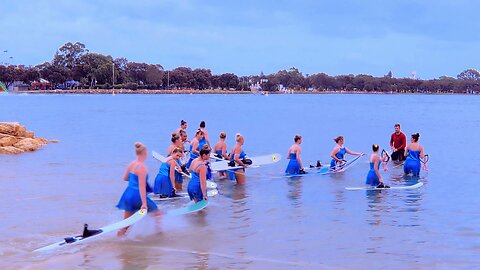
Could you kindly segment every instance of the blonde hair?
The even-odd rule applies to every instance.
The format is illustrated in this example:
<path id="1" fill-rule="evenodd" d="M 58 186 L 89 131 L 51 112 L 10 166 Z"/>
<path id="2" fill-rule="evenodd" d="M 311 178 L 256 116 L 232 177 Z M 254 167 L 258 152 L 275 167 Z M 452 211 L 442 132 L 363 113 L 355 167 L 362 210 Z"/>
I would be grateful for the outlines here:
<path id="1" fill-rule="evenodd" d="M 240 133 L 236 133 L 235 138 L 236 138 L 236 142 L 239 142 L 242 138 L 243 140 L 243 137 Z"/>
<path id="2" fill-rule="evenodd" d="M 146 150 L 146 148 L 144 144 L 140 142 L 136 142 L 134 145 L 135 151 L 137 155 L 141 154 L 142 152 Z"/>
<path id="3" fill-rule="evenodd" d="M 221 131 L 219 137 L 223 139 L 224 138 L 226 138 L 226 133 L 222 131 L 222 133 Z"/>

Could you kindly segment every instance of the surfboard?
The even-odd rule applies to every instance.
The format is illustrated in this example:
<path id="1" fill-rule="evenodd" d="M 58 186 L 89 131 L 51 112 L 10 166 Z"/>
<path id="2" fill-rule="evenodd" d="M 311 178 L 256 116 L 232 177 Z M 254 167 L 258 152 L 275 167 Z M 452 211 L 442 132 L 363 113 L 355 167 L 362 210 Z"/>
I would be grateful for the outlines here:
<path id="1" fill-rule="evenodd" d="M 88 237 L 84 237 L 81 235 L 70 237 L 68 237 L 63 240 L 53 244 L 34 250 L 33 252 L 40 252 L 47 251 L 58 248 L 63 246 L 72 245 L 87 241 L 98 237 L 99 236 L 106 234 L 110 232 L 119 230 L 125 227 L 132 225 L 140 220 L 146 216 L 147 211 L 143 210 L 138 211 L 130 217 L 121 221 L 112 224 L 104 227 L 100 228 L 100 233 Z"/>
<path id="2" fill-rule="evenodd" d="M 166 158 L 162 155 L 155 151 L 152 151 L 152 156 L 157 160 L 163 163 Z M 208 179 L 206 184 L 208 189 L 215 189 L 217 188 L 217 184 L 214 182 L 209 180 Z M 187 174 L 183 172 L 181 172 L 176 169 L 177 173 L 178 172 L 184 176 L 191 179 L 191 175 Z"/>
<path id="3" fill-rule="evenodd" d="M 252 160 L 252 164 L 248 166 L 251 167 L 256 167 L 275 163 L 281 160 L 281 154 L 277 153 L 273 153 L 275 154 L 264 155 L 255 157 L 245 157 Z M 211 163 L 211 167 L 212 171 L 222 171 L 243 168 L 242 166 L 234 165 L 236 166 L 231 166 L 229 165 L 230 161 L 228 160 L 222 160 L 215 162 Z"/>
<path id="4" fill-rule="evenodd" d="M 143 210 L 140 210 L 130 217 L 121 221 L 112 224 L 99 229 L 99 233 L 86 237 L 84 237 L 81 235 L 71 237 L 67 237 L 63 240 L 53 244 L 34 250 L 33 252 L 44 252 L 52 250 L 66 246 L 70 246 L 90 241 L 108 233 L 113 231 L 117 231 L 125 227 L 130 226 L 134 224 L 142 219 L 146 216 L 147 211 Z M 175 216 L 187 214 L 196 212 L 201 210 L 208 206 L 208 200 L 204 200 L 182 208 L 172 210 L 167 212 L 164 216 Z"/>
<path id="5" fill-rule="evenodd" d="M 179 193 L 176 193 L 177 196 L 175 197 L 170 197 L 162 198 L 155 194 L 151 193 L 147 195 L 148 197 L 154 201 L 163 201 L 181 199 L 189 199 L 189 196 L 187 192 L 183 192 Z M 207 195 L 208 197 L 212 197 L 218 195 L 218 190 L 216 189 L 211 189 L 207 190 Z"/>
<path id="6" fill-rule="evenodd" d="M 330 169 L 329 165 L 325 167 L 321 167 L 320 169 L 316 168 L 305 168 L 306 173 L 304 174 L 287 174 L 283 176 L 286 177 L 297 177 L 301 176 L 318 175 L 324 175 L 338 173 L 346 171 L 349 168 L 356 164 L 358 161 L 362 156 L 357 156 L 357 157 L 349 161 L 348 161 L 343 165 L 335 169 Z"/>
<path id="7" fill-rule="evenodd" d="M 393 186 L 389 188 L 378 188 L 374 186 L 354 187 L 347 187 L 344 189 L 353 191 L 354 190 L 403 190 L 416 189 L 421 187 L 422 185 L 423 187 L 423 182 L 422 182 L 415 183 L 417 184 L 406 186 Z"/>

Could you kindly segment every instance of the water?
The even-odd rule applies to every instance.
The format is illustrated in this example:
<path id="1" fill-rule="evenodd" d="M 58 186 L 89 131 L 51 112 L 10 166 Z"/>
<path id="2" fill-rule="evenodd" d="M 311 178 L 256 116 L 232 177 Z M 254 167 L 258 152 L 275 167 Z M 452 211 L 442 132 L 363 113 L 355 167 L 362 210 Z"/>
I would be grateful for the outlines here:
<path id="1" fill-rule="evenodd" d="M 42 137 L 61 140 L 59 144 L 51 144 L 36 152 L 13 156 L 0 156 L 1 193 L 0 200 L 0 269 L 37 268 L 180 269 L 190 268 L 205 269 L 367 269 L 376 268 L 465 269 L 478 268 L 480 264 L 480 215 L 477 207 L 480 203 L 478 179 L 479 167 L 480 97 L 472 96 L 369 95 L 271 95 L 267 97 L 250 95 L 80 95 L 10 95 L 0 95 L 0 121 L 19 121 Z M 219 195 L 212 198 L 209 206 L 203 213 L 164 219 L 159 230 L 151 218 L 136 224 L 127 239 L 119 240 L 112 234 L 99 241 L 67 248 L 48 254 L 31 254 L 32 250 L 80 232 L 85 221 L 93 228 L 106 225 L 122 218 L 122 212 L 114 207 L 126 186 L 122 178 L 125 167 L 134 158 L 133 143 L 141 140 L 149 148 L 164 153 L 169 144 L 170 133 L 178 127 L 181 118 L 189 122 L 188 132 L 191 136 L 201 120 L 206 121 L 212 142 L 216 142 L 219 131 L 227 131 L 228 150 L 232 147 L 235 132 L 241 132 L 245 137 L 244 150 L 251 156 L 277 152 L 285 155 L 297 132 L 303 136 L 303 161 L 307 164 L 317 160 L 328 161 L 335 135 L 345 135 L 346 144 L 351 150 L 369 153 L 372 142 L 387 147 L 394 123 L 400 122 L 406 135 L 420 131 L 420 141 L 430 156 L 429 173 L 422 172 L 421 179 L 425 184 L 421 189 L 374 192 L 346 191 L 345 186 L 362 186 L 369 166 L 366 158 L 344 173 L 331 176 L 312 176 L 295 179 L 278 178 L 286 165 L 285 160 L 273 165 L 247 171 L 247 184 L 243 188 L 229 181 L 219 182 Z M 415 183 L 416 179 L 406 179 L 401 176 L 401 169 L 391 169 L 383 174 L 387 182 L 398 185 Z M 150 157 L 147 163 L 151 181 L 155 177 L 159 164 Z M 187 201 L 171 201 L 160 205 L 165 209 L 182 207 Z"/>

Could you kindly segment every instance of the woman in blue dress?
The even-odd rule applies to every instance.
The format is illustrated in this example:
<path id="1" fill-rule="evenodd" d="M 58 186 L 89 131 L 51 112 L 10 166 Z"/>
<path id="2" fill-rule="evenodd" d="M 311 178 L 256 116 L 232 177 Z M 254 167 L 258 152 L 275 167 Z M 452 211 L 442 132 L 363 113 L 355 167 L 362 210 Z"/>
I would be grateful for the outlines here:
<path id="1" fill-rule="evenodd" d="M 305 172 L 303 168 L 302 163 L 300 156 L 302 150 L 300 146 L 301 142 L 302 144 L 302 139 L 301 135 L 297 134 L 294 138 L 294 144 L 290 147 L 288 151 L 287 158 L 289 161 L 287 167 L 285 171 L 286 174 L 304 174 Z"/>
<path id="2" fill-rule="evenodd" d="M 337 136 L 334 140 L 337 144 L 331 153 L 332 161 L 331 159 L 330 168 L 332 170 L 337 170 L 347 162 L 344 159 L 345 154 L 347 153 L 351 155 L 356 155 L 360 156 L 365 154 L 364 153 L 351 151 L 347 148 L 344 145 L 344 137 L 342 136 Z"/>
<path id="3" fill-rule="evenodd" d="M 177 161 L 180 157 L 181 151 L 178 147 L 172 151 L 171 156 L 166 158 L 161 165 L 158 173 L 155 179 L 154 189 L 153 190 L 154 194 L 158 195 L 162 198 L 171 197 L 175 197 L 177 189 L 175 183 L 175 168 L 178 167 Z"/>
<path id="4" fill-rule="evenodd" d="M 418 142 L 420 136 L 419 133 L 416 133 L 411 135 L 411 143 L 406 147 L 405 152 L 405 157 L 406 157 L 404 165 L 404 173 L 407 174 L 411 174 L 415 176 L 418 176 L 420 172 L 421 166 L 421 162 L 425 157 L 424 152 L 424 148 Z"/>
<path id="5" fill-rule="evenodd" d="M 199 141 L 199 149 L 202 149 L 205 144 L 209 145 L 210 147 L 210 140 L 209 142 L 208 132 L 205 128 L 206 126 L 205 121 L 201 121 L 199 129 L 200 130 L 202 131 L 204 135 L 202 139 L 200 140 Z"/>
<path id="6" fill-rule="evenodd" d="M 226 134 L 225 132 L 221 132 L 219 136 L 220 137 L 220 141 L 215 144 L 214 148 L 215 158 L 217 161 L 224 160 L 229 160 L 229 156 L 226 151 L 227 147 L 227 145 L 225 141 L 226 139 Z M 226 171 L 219 171 L 218 174 L 219 174 L 219 178 L 217 179 L 224 179 L 228 176 L 227 175 Z"/>
<path id="7" fill-rule="evenodd" d="M 174 150 L 176 149 L 180 149 L 180 158 L 176 160 L 177 165 L 175 172 L 175 187 L 177 191 L 182 190 L 183 178 L 181 173 L 183 170 L 181 162 L 181 158 L 185 157 L 184 156 L 183 146 L 183 142 L 180 137 L 180 135 L 176 133 L 172 133 L 172 135 L 171 139 L 172 143 L 169 147 L 167 151 L 167 157 L 171 156 Z"/>
<path id="8" fill-rule="evenodd" d="M 370 156 L 370 169 L 368 172 L 366 179 L 366 185 L 375 186 L 378 188 L 389 188 L 389 186 L 384 185 L 383 179 L 379 171 L 380 166 L 383 160 L 382 159 L 379 155 L 379 145 L 373 143 L 372 148 L 373 152 Z"/>
<path id="9" fill-rule="evenodd" d="M 244 144 L 244 138 L 240 133 L 236 133 L 236 145 L 232 148 L 231 153 L 230 160 L 235 162 L 233 163 L 237 164 L 243 167 L 244 168 L 241 168 L 229 170 L 229 175 L 231 180 L 236 180 L 237 184 L 242 185 L 244 185 L 246 181 L 245 172 L 245 168 L 247 168 L 249 164 L 245 164 L 243 161 L 246 155 L 244 151 L 243 153 L 242 147 Z"/>
<path id="10" fill-rule="evenodd" d="M 199 144 L 200 140 L 204 137 L 204 132 L 199 129 L 198 129 L 195 134 L 195 136 L 193 140 L 191 141 L 190 150 L 190 158 L 186 165 L 187 170 L 189 167 L 190 169 L 191 163 L 192 161 L 198 157 L 200 149 L 201 149 Z"/>
<path id="11" fill-rule="evenodd" d="M 190 199 L 196 202 L 208 199 L 206 186 L 208 163 L 209 162 L 211 149 L 208 145 L 204 145 L 202 149 L 199 152 L 199 157 L 192 161 L 191 168 L 191 173 L 192 177 L 188 185 L 187 189 Z"/>
<path id="12" fill-rule="evenodd" d="M 141 143 L 137 142 L 134 146 L 137 157 L 138 158 L 129 164 L 125 172 L 123 179 L 128 182 L 128 186 L 123 193 L 116 207 L 125 211 L 124 215 L 124 219 L 128 218 L 136 212 L 140 210 L 148 210 L 148 212 L 154 212 L 158 217 L 160 213 L 157 206 L 152 200 L 147 197 L 147 193 L 151 192 L 151 188 L 149 186 L 147 181 L 148 179 L 147 169 L 144 163 L 147 157 L 147 148 Z M 118 236 L 123 236 L 127 231 L 128 227 L 125 227 L 118 232 Z"/>

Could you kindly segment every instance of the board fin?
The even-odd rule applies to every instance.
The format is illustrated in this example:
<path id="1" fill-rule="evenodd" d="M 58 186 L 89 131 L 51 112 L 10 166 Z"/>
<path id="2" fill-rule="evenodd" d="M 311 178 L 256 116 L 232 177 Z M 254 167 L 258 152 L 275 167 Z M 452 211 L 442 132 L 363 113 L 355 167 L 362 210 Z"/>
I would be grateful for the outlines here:
<path id="1" fill-rule="evenodd" d="M 83 232 L 82 237 L 85 238 L 98 234 L 102 232 L 102 230 L 92 230 L 88 229 L 88 224 L 84 224 L 84 228 Z"/>

